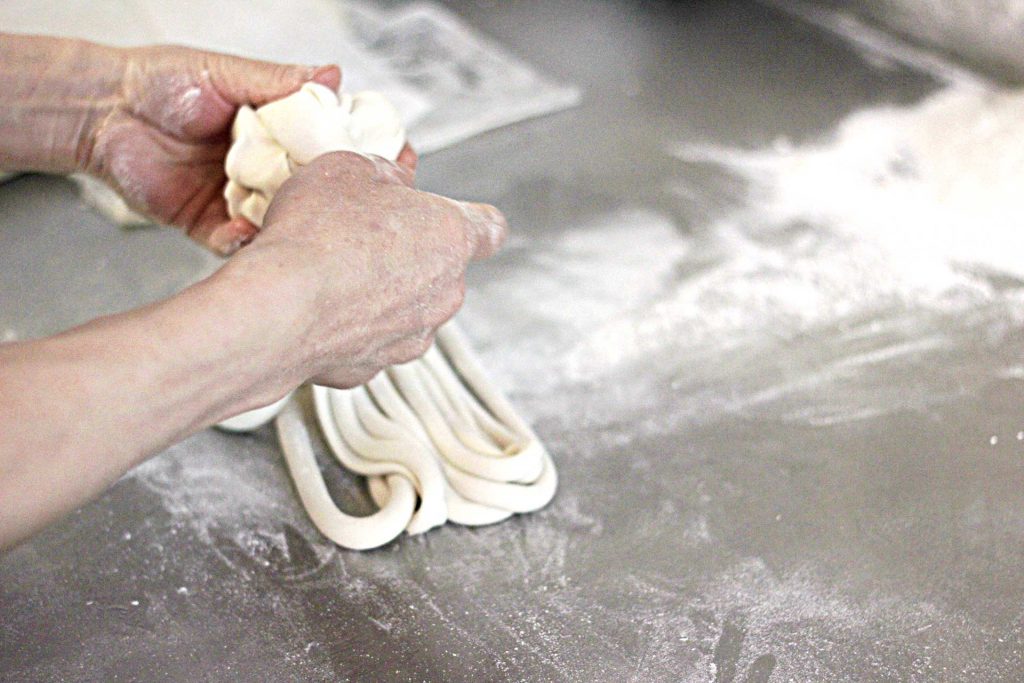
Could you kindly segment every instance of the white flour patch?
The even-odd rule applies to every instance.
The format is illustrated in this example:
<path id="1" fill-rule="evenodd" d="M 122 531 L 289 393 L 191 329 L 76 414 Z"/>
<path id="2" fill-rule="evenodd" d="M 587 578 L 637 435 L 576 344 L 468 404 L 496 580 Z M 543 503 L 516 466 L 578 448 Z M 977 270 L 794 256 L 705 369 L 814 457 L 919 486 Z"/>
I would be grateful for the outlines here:
<path id="1" fill-rule="evenodd" d="M 681 147 L 677 154 L 684 161 L 717 163 L 749 180 L 754 188 L 747 211 L 739 217 L 749 228 L 771 231 L 787 227 L 795 221 L 812 222 L 851 239 L 876 245 L 907 280 L 938 291 L 949 287 L 949 277 L 939 279 L 953 265 L 981 266 L 1024 278 L 1024 262 L 1018 256 L 1024 248 L 1024 207 L 1019 200 L 1024 171 L 1024 92 L 1007 92 L 960 86 L 941 91 L 914 107 L 869 109 L 854 114 L 841 123 L 832 141 L 818 146 L 794 148 L 782 141 L 773 150 L 750 152 L 699 146 Z M 750 212 L 761 218 L 752 222 Z"/>
<path id="2" fill-rule="evenodd" d="M 269 444 L 260 443 L 257 436 L 239 437 L 208 430 L 187 439 L 130 471 L 125 477 L 155 493 L 169 516 L 172 529 L 185 528 L 240 576 L 269 568 L 287 580 L 301 580 L 319 571 L 336 553 L 335 547 L 313 531 L 276 456 L 267 452 Z M 306 558 L 292 557 L 296 542 L 306 550 Z M 220 441 L 235 441 L 233 449 L 224 448 Z M 238 445 L 243 439 L 250 441 L 240 454 Z"/>
<path id="3" fill-rule="evenodd" d="M 914 673 L 924 678 L 933 677 L 950 666 L 945 657 L 951 634 L 968 633 L 961 645 L 970 651 L 983 652 L 985 638 L 971 620 L 917 596 L 888 593 L 882 586 L 867 600 L 854 598 L 840 585 L 808 568 L 784 572 L 775 571 L 759 558 L 743 558 L 703 581 L 683 600 L 675 586 L 645 575 L 630 575 L 623 584 L 628 598 L 639 606 L 634 621 L 640 624 L 648 644 L 641 656 L 647 680 L 674 675 L 680 679 L 707 673 L 705 680 L 834 680 L 842 671 L 859 681 L 858 673 L 875 668 L 878 677 L 900 677 L 880 664 L 888 658 L 905 659 Z M 759 668 L 772 676 L 754 677 Z M 822 657 L 822 645 L 829 647 L 829 657 Z"/>
<path id="4" fill-rule="evenodd" d="M 477 286 L 467 302 L 466 312 L 460 319 L 470 332 L 488 368 L 505 386 L 538 394 L 567 381 L 566 354 L 595 330 L 636 315 L 663 291 L 672 278 L 673 270 L 689 252 L 689 242 L 667 216 L 648 210 L 634 208 L 615 211 L 551 237 L 549 243 L 522 253 L 529 255 L 506 277 Z M 510 245 L 511 258 L 516 258 L 514 243 Z M 503 342 L 515 338 L 514 346 Z"/>
<path id="5" fill-rule="evenodd" d="M 211 531 L 219 529 L 230 535 L 244 528 L 265 528 L 268 533 L 277 533 L 283 521 L 292 521 L 294 506 L 286 480 L 279 476 L 274 465 L 262 458 L 230 455 L 225 449 L 200 449 L 201 442 L 216 434 L 203 434 L 173 446 L 167 451 L 135 468 L 127 476 L 158 494 L 162 504 L 175 519 L 187 520 L 202 540 L 211 542 Z"/>
<path id="6" fill-rule="evenodd" d="M 723 348 L 754 335 L 793 335 L 885 308 L 953 313 L 1003 297 L 1020 305 L 1020 293 L 1003 295 L 992 283 L 1000 278 L 1018 289 L 1024 278 L 1024 205 L 1019 193 L 1024 180 L 1024 94 L 960 86 L 944 90 L 914 107 L 870 109 L 856 113 L 843 122 L 832 139 L 820 145 L 795 148 L 783 142 L 768 150 L 746 151 L 689 144 L 676 152 L 687 163 L 717 165 L 749 182 L 748 194 L 741 207 L 711 226 L 709 244 L 700 246 L 712 254 L 713 265 L 681 278 L 637 315 L 606 319 L 580 339 L 567 360 L 575 376 L 589 377 L 666 348 L 715 344 Z"/>

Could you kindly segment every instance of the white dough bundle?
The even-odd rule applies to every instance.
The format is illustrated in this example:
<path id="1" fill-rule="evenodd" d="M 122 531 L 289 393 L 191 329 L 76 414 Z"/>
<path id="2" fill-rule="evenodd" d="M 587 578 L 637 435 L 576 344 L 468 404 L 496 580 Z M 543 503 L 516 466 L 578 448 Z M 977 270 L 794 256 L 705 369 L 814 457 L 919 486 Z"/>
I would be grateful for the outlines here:
<path id="1" fill-rule="evenodd" d="M 380 510 L 364 518 L 345 514 L 333 503 L 321 474 L 299 405 L 289 396 L 272 405 L 242 414 L 220 424 L 223 429 L 248 432 L 274 418 L 287 465 L 305 508 L 316 526 L 337 544 L 354 549 L 367 549 L 386 544 L 404 531 L 419 534 L 449 521 L 469 525 L 489 524 L 545 506 L 554 495 L 558 479 L 553 462 L 537 437 L 485 374 L 455 322 L 438 331 L 437 343 L 419 360 L 385 369 L 364 386 L 348 390 L 312 387 L 318 423 L 331 450 L 343 467 L 368 478 L 369 492 Z M 233 125 L 233 143 L 225 162 L 229 181 L 224 192 L 231 216 L 242 215 L 259 226 L 275 192 L 296 168 L 329 151 L 353 151 L 395 159 L 405 145 L 405 134 L 394 108 L 379 93 L 337 94 L 322 86 L 308 83 L 298 93 L 255 110 L 242 107 Z"/>
<path id="2" fill-rule="evenodd" d="M 265 105 L 256 110 L 244 105 L 238 112 L 232 128 L 233 143 L 226 157 L 226 172 L 229 179 L 224 192 L 230 216 L 242 215 L 257 226 L 261 225 L 271 198 L 294 171 L 324 153 L 338 151 L 353 151 L 395 160 L 405 143 L 405 134 L 396 110 L 381 94 L 372 92 L 338 95 L 324 86 L 311 82 L 289 97 Z"/>

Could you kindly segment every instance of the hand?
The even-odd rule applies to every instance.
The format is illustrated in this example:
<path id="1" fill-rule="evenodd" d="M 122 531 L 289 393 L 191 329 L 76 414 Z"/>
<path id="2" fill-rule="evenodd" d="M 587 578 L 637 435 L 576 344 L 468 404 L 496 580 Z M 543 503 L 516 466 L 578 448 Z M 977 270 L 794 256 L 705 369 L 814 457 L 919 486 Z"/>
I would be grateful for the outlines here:
<path id="1" fill-rule="evenodd" d="M 226 179 L 222 170 L 234 115 L 241 104 L 259 105 L 291 94 L 305 82 L 314 81 L 336 90 L 341 76 L 337 66 L 311 67 L 274 64 L 178 47 L 113 48 L 81 40 L 0 33 L 0 170 L 66 173 L 84 170 L 104 179 L 122 194 L 133 208 L 157 220 L 184 228 L 191 237 L 221 254 L 229 254 L 255 235 L 256 228 L 243 219 L 229 220 L 222 194 Z M 398 160 L 411 171 L 415 169 L 416 156 L 407 145 Z"/>
<path id="2" fill-rule="evenodd" d="M 151 47 L 122 50 L 123 72 L 119 94 L 112 108 L 92 131 L 85 169 L 109 182 L 133 208 L 162 222 L 182 227 L 190 237 L 221 254 L 230 254 L 255 236 L 257 229 L 243 218 L 229 219 L 222 194 L 225 182 L 224 159 L 230 140 L 230 130 L 236 111 L 243 103 L 256 106 L 291 94 L 305 82 L 314 81 L 337 90 L 341 75 L 337 66 L 311 67 L 267 63 L 180 47 Z M 415 155 L 409 150 L 403 153 L 404 162 L 415 165 Z"/>
<path id="3" fill-rule="evenodd" d="M 451 317 L 461 305 L 465 288 L 465 271 L 469 260 L 490 256 L 501 246 L 507 230 L 505 219 L 493 206 L 461 202 L 413 189 L 411 170 L 383 159 L 342 152 L 323 155 L 296 172 L 278 191 L 265 219 L 262 232 L 221 271 L 233 280 L 238 296 L 260 297 L 267 319 L 286 311 L 291 316 L 289 338 L 279 340 L 276 334 L 266 337 L 280 342 L 282 355 L 275 366 L 296 372 L 284 380 L 288 388 L 308 379 L 333 387 L 354 387 L 367 381 L 385 366 L 409 361 L 425 353 L 437 328 Z"/>

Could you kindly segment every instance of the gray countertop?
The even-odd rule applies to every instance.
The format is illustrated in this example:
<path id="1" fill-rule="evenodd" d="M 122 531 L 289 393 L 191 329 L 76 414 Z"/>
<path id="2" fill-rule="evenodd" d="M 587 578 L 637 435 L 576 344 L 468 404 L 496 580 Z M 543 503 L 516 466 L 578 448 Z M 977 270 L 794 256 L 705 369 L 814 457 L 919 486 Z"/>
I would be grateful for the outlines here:
<path id="1" fill-rule="evenodd" d="M 724 1 L 680 3 L 452 3 L 461 16 L 549 74 L 584 87 L 584 104 L 575 110 L 495 131 L 423 160 L 420 184 L 431 190 L 495 203 L 506 211 L 517 233 L 499 258 L 474 268 L 462 321 L 486 363 L 550 447 L 561 473 L 561 491 L 547 510 L 482 529 L 448 527 L 365 554 L 337 549 L 310 525 L 295 498 L 270 427 L 244 437 L 207 430 L 160 454 L 64 521 L 0 557 L 0 678 L 6 681 L 219 680 L 637 681 L 1008 680 L 1024 676 L 1024 441 L 1021 280 L 990 277 L 986 296 L 964 305 L 930 306 L 913 297 L 859 294 L 849 307 L 829 270 L 790 270 L 797 253 L 828 227 L 799 224 L 754 240 L 778 262 L 744 270 L 731 267 L 744 243 L 722 239 L 728 217 L 750 200 L 747 181 L 712 165 L 682 161 L 670 150 L 693 143 L 764 149 L 781 137 L 796 143 L 824 138 L 845 115 L 866 105 L 913 103 L 939 87 L 928 75 L 863 57 L 835 37 L 756 4 Z M 83 207 L 66 180 L 25 176 L 0 188 L 0 337 L 26 338 L 169 294 L 216 265 L 170 229 L 118 230 Z M 802 272 L 833 297 L 829 316 L 774 315 L 779 288 L 799 286 Z M 369 510 L 363 487 L 323 459 L 332 489 L 347 510 Z"/>

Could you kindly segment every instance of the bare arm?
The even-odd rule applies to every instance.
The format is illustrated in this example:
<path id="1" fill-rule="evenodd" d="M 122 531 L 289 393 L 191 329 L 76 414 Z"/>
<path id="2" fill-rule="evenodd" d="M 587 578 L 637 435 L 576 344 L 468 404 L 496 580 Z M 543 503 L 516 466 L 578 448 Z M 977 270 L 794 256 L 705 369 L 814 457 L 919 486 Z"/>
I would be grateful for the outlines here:
<path id="1" fill-rule="evenodd" d="M 339 387 L 360 385 L 386 365 L 410 360 L 424 353 L 436 329 L 461 306 L 467 262 L 494 253 L 505 235 L 505 220 L 493 207 L 459 202 L 413 189 L 414 156 L 407 149 L 404 166 L 349 153 L 326 154 L 294 174 L 276 195 L 261 231 L 227 219 L 220 194 L 227 127 L 239 100 L 257 102 L 286 94 L 308 77 L 338 80 L 338 72 L 266 64 L 177 48 L 154 48 L 128 54 L 124 74 L 112 99 L 93 111 L 75 85 L 58 97 L 28 87 L 0 104 L 0 160 L 10 168 L 62 171 L 85 168 L 123 190 L 136 206 L 183 227 L 196 239 L 225 254 L 251 239 L 218 273 L 173 297 L 141 309 L 100 319 L 51 338 L 0 345 L 0 547 L 14 543 L 98 494 L 134 464 L 172 443 L 237 412 L 271 402 L 306 380 Z M 20 58 L 41 65 L 48 39 L 34 39 L 12 63 L 12 37 L 0 35 L 0 75 Z M 198 103 L 161 112 L 153 98 L 163 82 L 173 90 L 198 88 Z M 84 63 L 103 63 L 108 49 L 78 41 L 56 42 L 56 55 L 85 50 Z"/>
<path id="2" fill-rule="evenodd" d="M 214 275 L 175 296 L 142 309 L 99 319 L 51 338 L 0 345 L 0 547 L 21 539 L 98 494 L 137 462 L 176 441 L 233 414 L 272 402 L 305 380 L 342 388 L 363 384 L 384 366 L 415 359 L 429 347 L 436 329 L 461 306 L 467 261 L 492 255 L 505 236 L 504 218 L 490 206 L 464 203 L 417 191 L 401 181 L 408 173 L 391 163 L 350 153 L 326 154 L 295 174 L 278 192 L 261 234 Z"/>
<path id="3" fill-rule="evenodd" d="M 306 321 L 288 319 L 286 306 L 267 305 L 272 300 L 288 300 L 290 292 L 266 292 L 269 282 L 252 282 L 226 269 L 172 298 L 135 311 L 103 318 L 47 339 L 0 345 L 0 540 L 0 546 L 27 535 L 99 493 L 145 457 L 228 415 L 275 399 L 303 380 L 297 368 L 286 368 L 288 340 Z M 268 297 L 239 297 L 238 292 L 258 286 Z"/>

